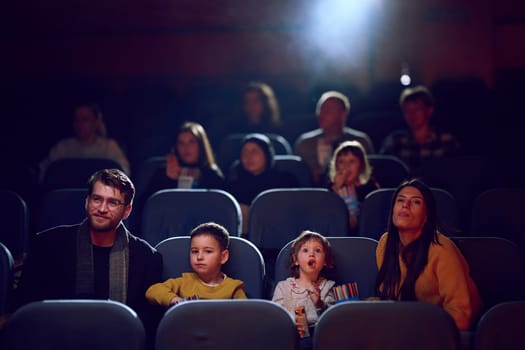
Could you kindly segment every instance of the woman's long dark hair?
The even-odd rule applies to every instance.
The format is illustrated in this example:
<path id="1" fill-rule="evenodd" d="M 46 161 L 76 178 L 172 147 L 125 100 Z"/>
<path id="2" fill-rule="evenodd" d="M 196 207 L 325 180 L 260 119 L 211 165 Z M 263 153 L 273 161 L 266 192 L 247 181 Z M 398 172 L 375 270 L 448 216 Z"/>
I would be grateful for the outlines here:
<path id="1" fill-rule="evenodd" d="M 388 235 L 382 264 L 379 270 L 376 283 L 376 295 L 382 299 L 397 300 L 416 300 L 415 291 L 415 284 L 417 279 L 427 264 L 430 244 L 435 243 L 439 244 L 437 235 L 438 227 L 436 208 L 436 203 L 431 189 L 419 179 L 413 179 L 404 182 L 398 187 L 392 197 L 388 227 L 387 231 Z M 426 206 L 427 214 L 427 218 L 420 237 L 405 247 L 401 247 L 398 229 L 393 222 L 393 211 L 399 192 L 404 188 L 409 186 L 418 189 L 421 193 Z M 400 255 L 407 267 L 407 275 L 402 285 L 400 286 L 401 273 L 399 260 Z"/>
<path id="2" fill-rule="evenodd" d="M 183 165 L 189 165 L 182 163 L 180 155 L 177 149 L 177 139 L 181 133 L 188 132 L 192 134 L 197 140 L 199 147 L 199 153 L 198 166 L 201 167 L 211 168 L 214 169 L 218 167 L 216 163 L 213 151 L 206 132 L 204 128 L 201 124 L 194 122 L 190 121 L 186 121 L 180 126 L 175 138 L 175 143 L 171 150 L 175 155 L 179 161 Z"/>
<path id="3" fill-rule="evenodd" d="M 263 107 L 263 112 L 261 116 L 261 124 L 266 126 L 270 126 L 277 127 L 281 125 L 281 121 L 280 114 L 279 104 L 275 95 L 274 91 L 271 86 L 265 83 L 258 81 L 251 81 L 246 87 L 243 92 L 243 96 L 249 92 L 256 92 L 259 96 L 262 101 Z"/>

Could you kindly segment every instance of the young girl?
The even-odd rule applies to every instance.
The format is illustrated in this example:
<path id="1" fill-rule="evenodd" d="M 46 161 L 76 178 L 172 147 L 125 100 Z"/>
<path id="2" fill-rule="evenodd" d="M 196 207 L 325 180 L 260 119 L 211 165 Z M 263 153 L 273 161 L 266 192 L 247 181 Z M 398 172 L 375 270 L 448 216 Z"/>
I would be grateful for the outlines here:
<path id="1" fill-rule="evenodd" d="M 360 211 L 360 206 L 367 194 L 379 188 L 379 184 L 370 176 L 372 171 L 367 158 L 366 152 L 362 145 L 357 141 L 345 141 L 338 146 L 334 152 L 330 164 L 329 174 L 330 180 L 329 189 L 337 194 L 344 200 L 349 212 L 350 235 L 357 233 L 358 225 L 358 218 Z"/>
<path id="2" fill-rule="evenodd" d="M 326 238 L 318 233 L 306 230 L 301 233 L 294 241 L 292 245 L 291 260 L 292 277 L 278 283 L 275 289 L 272 300 L 284 307 L 295 316 L 297 308 L 304 306 L 304 312 L 306 316 L 308 327 L 304 327 L 300 319 L 296 316 L 296 323 L 299 334 L 303 339 L 301 343 L 301 349 L 311 346 L 311 335 L 321 313 L 329 306 L 336 302 L 332 290 L 335 282 L 323 276 L 327 270 L 335 266 L 330 244 Z"/>

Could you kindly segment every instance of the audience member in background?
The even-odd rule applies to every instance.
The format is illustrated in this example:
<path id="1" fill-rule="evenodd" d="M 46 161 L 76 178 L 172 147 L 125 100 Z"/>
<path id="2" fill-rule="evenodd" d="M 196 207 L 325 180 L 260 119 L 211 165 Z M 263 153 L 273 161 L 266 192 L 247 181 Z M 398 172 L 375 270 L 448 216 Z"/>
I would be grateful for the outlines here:
<path id="1" fill-rule="evenodd" d="M 97 104 L 93 103 L 84 103 L 76 105 L 74 112 L 74 121 L 73 125 L 75 136 L 61 140 L 51 148 L 47 158 L 40 163 L 40 180 L 43 180 L 46 170 L 50 163 L 56 160 L 66 158 L 106 158 L 114 160 L 121 166 L 123 171 L 128 174 L 130 173 L 130 164 L 124 153 L 114 139 L 108 138 L 102 112 Z"/>
<path id="2" fill-rule="evenodd" d="M 222 126 L 222 128 L 226 127 L 223 137 L 231 133 L 279 133 L 281 129 L 281 122 L 279 105 L 275 94 L 271 86 L 265 83 L 258 81 L 252 81 L 243 89 L 239 109 L 230 122 Z"/>
<path id="3" fill-rule="evenodd" d="M 152 285 L 146 292 L 146 297 L 150 303 L 168 307 L 187 300 L 204 299 L 246 299 L 243 281 L 229 277 L 221 271 L 222 267 L 229 259 L 229 233 L 224 227 L 212 222 L 199 225 L 193 229 L 190 235 L 191 237 L 189 257 L 193 272 L 182 273 L 182 277 L 168 279 L 164 282 Z"/>
<path id="4" fill-rule="evenodd" d="M 171 151 L 166 157 L 166 166 L 160 168 L 155 171 L 141 196 L 137 202 L 138 215 L 133 218 L 136 224 L 140 222 L 142 211 L 148 198 L 157 191 L 164 189 L 173 189 L 180 188 L 189 189 L 194 188 L 217 189 L 223 189 L 225 183 L 223 174 L 216 162 L 215 157 L 204 127 L 200 124 L 195 122 L 188 121 L 181 124 L 175 138 L 175 143 Z"/>
<path id="5" fill-rule="evenodd" d="M 408 129 L 395 131 L 384 140 L 380 153 L 394 155 L 404 161 L 411 170 L 413 175 L 418 175 L 419 170 L 421 163 L 428 159 L 436 159 L 457 154 L 460 149 L 458 142 L 451 133 L 442 133 L 437 131 L 432 127 L 430 122 L 434 111 L 434 101 L 431 93 L 425 86 L 414 86 L 416 87 L 407 88 L 402 91 L 399 101 Z"/>
<path id="6" fill-rule="evenodd" d="M 335 282 L 326 278 L 326 272 L 334 267 L 334 260 L 329 241 L 319 233 L 305 230 L 293 241 L 290 259 L 291 276 L 283 281 L 279 281 L 275 288 L 272 300 L 286 308 L 295 318 L 298 332 L 301 338 L 300 349 L 312 349 L 312 338 L 315 326 L 322 312 L 335 302 L 335 297 L 332 288 Z M 298 308 L 302 308 L 307 320 L 307 327 L 302 323 L 300 317 L 296 316 Z"/>
<path id="7" fill-rule="evenodd" d="M 149 286 L 161 280 L 162 266 L 162 256 L 145 241 L 132 235 L 122 222 L 131 214 L 135 189 L 133 183 L 122 171 L 115 169 L 104 169 L 95 173 L 90 177 L 85 205 L 87 218 L 80 224 L 68 226 L 59 226 L 39 233 L 35 238 L 22 272 L 20 283 L 16 291 L 19 306 L 34 301 L 50 299 L 109 299 L 126 304 L 136 311 L 143 322 L 151 341 L 157 322 L 161 316 L 147 301 L 144 295 Z"/>
<path id="8" fill-rule="evenodd" d="M 452 317 L 460 330 L 469 330 L 479 315 L 481 308 L 481 301 L 477 288 L 470 276 L 468 264 L 455 244 L 448 238 L 439 232 L 437 225 L 436 203 L 430 188 L 417 179 L 404 182 L 396 190 L 393 196 L 387 232 L 380 238 L 377 248 L 376 255 L 378 270 L 376 289 L 377 294 L 381 299 L 407 301 L 421 301 L 436 304 L 444 308 Z"/>
<path id="9" fill-rule="evenodd" d="M 264 134 L 253 133 L 245 136 L 242 142 L 239 161 L 228 175 L 226 185 L 226 190 L 232 194 L 240 204 L 243 215 L 243 235 L 247 230 L 248 214 L 249 208 L 254 198 L 260 193 L 266 190 L 274 188 L 283 188 L 298 187 L 298 180 L 292 175 L 275 170 L 274 165 L 274 150 L 270 139 Z"/>
<path id="10" fill-rule="evenodd" d="M 243 95 L 242 118 L 239 125 L 235 125 L 239 132 L 252 133 L 250 132 L 271 133 L 278 133 L 281 126 L 280 112 L 278 102 L 273 90 L 269 85 L 262 82 L 258 82 L 254 81 L 249 83 L 244 90 Z"/>
<path id="11" fill-rule="evenodd" d="M 195 122 L 185 122 L 180 126 L 175 139 L 175 143 L 170 153 L 166 157 L 166 166 L 157 170 L 152 177 L 146 191 L 146 197 L 161 189 L 176 188 L 223 188 L 224 184 L 224 178 L 222 173 L 215 161 L 215 158 L 205 130 L 202 125 Z"/>
<path id="12" fill-rule="evenodd" d="M 315 185 L 325 187 L 327 182 L 326 176 L 328 164 L 331 158 L 333 151 L 341 141 L 350 140 L 355 140 L 360 142 L 368 153 L 374 153 L 373 145 L 368 135 L 365 133 L 345 126 L 350 109 L 350 103 L 347 97 L 342 93 L 335 91 L 328 91 L 323 93 L 317 103 L 316 112 L 319 128 L 302 134 L 298 138 L 295 142 L 294 147 L 294 153 L 302 157 L 306 162 L 311 170 Z"/>
<path id="13" fill-rule="evenodd" d="M 358 232 L 358 219 L 360 211 L 360 206 L 367 194 L 379 188 L 379 184 L 371 177 L 372 171 L 365 151 L 362 145 L 357 141 L 344 141 L 335 150 L 330 162 L 329 175 L 330 180 L 329 189 L 338 194 L 344 200 L 349 212 L 350 233 L 353 235 Z"/>

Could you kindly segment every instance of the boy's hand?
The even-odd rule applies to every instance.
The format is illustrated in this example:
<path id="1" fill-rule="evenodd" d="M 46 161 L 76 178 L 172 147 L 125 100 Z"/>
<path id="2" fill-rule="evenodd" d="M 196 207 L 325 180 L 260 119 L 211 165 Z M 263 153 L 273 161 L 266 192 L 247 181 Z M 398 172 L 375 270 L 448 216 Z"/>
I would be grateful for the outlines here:
<path id="1" fill-rule="evenodd" d="M 180 302 L 184 300 L 183 298 L 176 296 L 170 301 L 170 305 L 175 305 Z"/>

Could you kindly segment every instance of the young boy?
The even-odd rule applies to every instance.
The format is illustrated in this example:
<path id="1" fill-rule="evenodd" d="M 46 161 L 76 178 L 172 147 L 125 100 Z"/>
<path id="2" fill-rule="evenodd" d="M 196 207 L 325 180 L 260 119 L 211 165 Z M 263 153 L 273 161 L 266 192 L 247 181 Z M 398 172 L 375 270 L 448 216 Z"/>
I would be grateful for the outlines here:
<path id="1" fill-rule="evenodd" d="M 223 226 L 211 222 L 202 224 L 193 229 L 191 233 L 190 254 L 190 262 L 194 272 L 183 273 L 181 277 L 168 279 L 164 282 L 151 285 L 146 292 L 146 297 L 150 303 L 162 305 L 168 307 L 188 298 L 211 299 L 231 299 L 246 298 L 243 282 L 226 276 L 221 270 L 222 266 L 229 260 L 229 234 Z"/>

